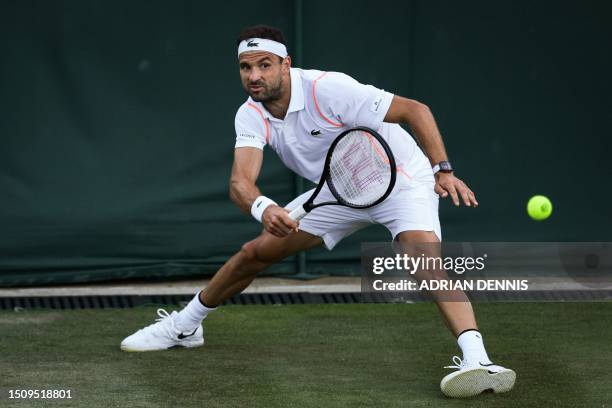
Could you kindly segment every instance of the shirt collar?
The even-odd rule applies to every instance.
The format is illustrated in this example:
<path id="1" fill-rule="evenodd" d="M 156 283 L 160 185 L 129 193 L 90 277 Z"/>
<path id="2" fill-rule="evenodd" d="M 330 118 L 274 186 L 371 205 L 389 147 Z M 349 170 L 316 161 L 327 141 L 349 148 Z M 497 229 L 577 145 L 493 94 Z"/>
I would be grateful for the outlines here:
<path id="1" fill-rule="evenodd" d="M 299 70 L 294 68 L 290 68 L 291 90 L 291 97 L 288 109 L 287 114 L 298 111 L 304 109 L 304 95 L 303 91 L 302 80 Z"/>

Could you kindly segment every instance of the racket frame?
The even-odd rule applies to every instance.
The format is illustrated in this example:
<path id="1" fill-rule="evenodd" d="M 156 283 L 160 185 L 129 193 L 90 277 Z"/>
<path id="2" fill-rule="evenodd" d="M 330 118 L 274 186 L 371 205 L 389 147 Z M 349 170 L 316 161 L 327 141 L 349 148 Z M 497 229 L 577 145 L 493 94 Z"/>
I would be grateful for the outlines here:
<path id="1" fill-rule="evenodd" d="M 333 141 L 328 150 L 324 166 L 324 169 L 319 182 L 313 193 L 307 201 L 302 206 L 306 214 L 307 213 L 318 207 L 325 205 L 342 205 L 350 208 L 361 209 L 373 207 L 386 199 L 390 194 L 395 186 L 397 175 L 395 158 L 388 144 L 379 133 L 367 127 L 360 126 L 345 130 Z M 387 155 L 391 172 L 391 179 L 388 187 L 383 195 L 371 204 L 363 205 L 356 205 L 346 202 L 338 193 L 335 187 L 331 181 L 330 166 L 332 156 L 335 146 L 346 136 L 353 131 L 363 131 L 369 133 L 379 142 Z M 337 201 L 328 201 L 314 204 L 314 200 L 321 190 L 326 182 L 331 192 Z"/>

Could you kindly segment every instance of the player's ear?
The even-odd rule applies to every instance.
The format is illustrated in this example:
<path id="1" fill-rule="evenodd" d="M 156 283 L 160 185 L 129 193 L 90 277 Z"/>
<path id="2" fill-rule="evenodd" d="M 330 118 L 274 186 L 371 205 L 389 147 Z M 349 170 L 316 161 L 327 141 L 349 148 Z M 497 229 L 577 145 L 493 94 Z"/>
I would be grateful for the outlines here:
<path id="1" fill-rule="evenodd" d="M 289 70 L 289 69 L 291 66 L 291 56 L 286 56 L 281 63 L 283 67 L 283 69 Z"/>

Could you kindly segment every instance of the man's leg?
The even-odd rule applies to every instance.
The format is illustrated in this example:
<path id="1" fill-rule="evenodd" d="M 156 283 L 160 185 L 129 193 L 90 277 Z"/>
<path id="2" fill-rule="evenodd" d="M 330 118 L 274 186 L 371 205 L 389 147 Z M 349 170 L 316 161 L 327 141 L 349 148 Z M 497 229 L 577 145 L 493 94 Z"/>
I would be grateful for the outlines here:
<path id="1" fill-rule="evenodd" d="M 459 290 L 452 291 L 432 291 L 431 293 L 443 317 L 448 328 L 456 337 L 466 330 L 478 330 L 472 306 L 464 292 Z M 431 231 L 406 231 L 399 234 L 397 238 L 401 248 L 414 253 L 408 253 L 408 255 L 420 256 L 422 253 L 427 257 L 441 257 L 440 246 L 435 244 L 440 242 L 435 233 Z M 414 276 L 418 282 L 429 279 L 446 279 L 448 275 L 443 271 L 425 271 L 421 270 L 416 272 Z"/>
<path id="2" fill-rule="evenodd" d="M 243 245 L 240 251 L 227 261 L 223 267 L 216 273 L 207 287 L 200 294 L 200 299 L 202 303 L 210 307 L 215 307 L 234 295 L 243 291 L 253 280 L 257 274 L 272 264 L 296 253 L 322 244 L 321 238 L 302 231 L 295 232 L 284 238 L 278 238 L 265 231 L 259 237 Z"/>
<path id="3" fill-rule="evenodd" d="M 258 273 L 273 263 L 283 259 L 295 253 L 322 244 L 322 239 L 314 235 L 302 231 L 298 231 L 283 238 L 278 238 L 265 231 L 256 239 L 245 244 L 240 251 L 230 258 L 215 275 L 206 289 L 200 292 L 179 312 L 168 314 L 165 310 L 159 309 L 158 314 L 161 318 L 155 323 L 140 330 L 123 340 L 120 348 L 125 351 L 146 351 L 163 350 L 176 347 L 197 347 L 204 344 L 202 321 L 216 306 L 222 303 L 227 299 L 245 289 L 252 281 Z"/>
<path id="4" fill-rule="evenodd" d="M 477 395 L 488 389 L 498 392 L 506 392 L 513 388 L 516 376 L 514 371 L 493 364 L 490 360 L 485 349 L 481 334 L 478 330 L 472 306 L 464 292 L 459 290 L 447 290 L 443 291 L 430 291 L 449 329 L 457 338 L 458 344 L 463 353 L 463 359 L 456 362 L 456 366 L 450 367 L 459 369 L 444 377 L 441 382 L 441 388 L 444 394 L 450 397 L 468 397 Z M 424 231 L 403 231 L 397 237 L 401 249 L 410 256 L 422 256 L 436 258 L 442 257 L 438 238 L 434 232 Z M 417 281 L 430 280 L 448 280 L 448 276 L 444 270 L 431 271 L 421 269 L 413 275 Z"/>

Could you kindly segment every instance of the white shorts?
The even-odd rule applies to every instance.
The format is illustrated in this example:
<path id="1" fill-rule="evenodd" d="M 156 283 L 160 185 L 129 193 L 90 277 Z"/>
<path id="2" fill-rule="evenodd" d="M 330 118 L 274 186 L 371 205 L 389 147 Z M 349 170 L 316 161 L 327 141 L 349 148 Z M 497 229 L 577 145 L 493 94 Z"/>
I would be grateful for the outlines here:
<path id="1" fill-rule="evenodd" d="M 371 224 L 382 224 L 388 229 L 394 239 L 400 232 L 413 230 L 434 231 L 441 241 L 441 230 L 438 215 L 438 196 L 434 189 L 433 177 L 420 181 L 411 180 L 410 185 L 406 187 L 396 188 L 386 200 L 376 206 L 366 209 L 354 209 L 337 205 L 329 205 L 315 208 L 301 220 L 299 229 L 322 238 L 326 248 L 330 250 L 345 237 Z M 303 203 L 311 196 L 314 189 L 301 195 L 289 203 L 285 208 L 291 210 Z M 314 202 L 337 201 L 325 185 Z"/>

